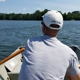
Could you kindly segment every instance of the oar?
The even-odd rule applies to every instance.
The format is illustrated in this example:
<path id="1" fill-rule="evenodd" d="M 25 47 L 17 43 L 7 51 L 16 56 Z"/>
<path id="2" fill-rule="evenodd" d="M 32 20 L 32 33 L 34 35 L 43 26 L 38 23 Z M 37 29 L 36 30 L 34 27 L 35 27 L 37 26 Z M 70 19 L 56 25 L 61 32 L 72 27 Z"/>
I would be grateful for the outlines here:
<path id="1" fill-rule="evenodd" d="M 0 65 L 4 63 L 17 55 L 24 51 L 25 49 L 26 48 L 22 47 L 20 48 L 11 54 L 11 55 L 4 59 L 0 61 Z"/>
<path id="2" fill-rule="evenodd" d="M 78 67 L 79 67 L 80 70 L 80 63 Z"/>

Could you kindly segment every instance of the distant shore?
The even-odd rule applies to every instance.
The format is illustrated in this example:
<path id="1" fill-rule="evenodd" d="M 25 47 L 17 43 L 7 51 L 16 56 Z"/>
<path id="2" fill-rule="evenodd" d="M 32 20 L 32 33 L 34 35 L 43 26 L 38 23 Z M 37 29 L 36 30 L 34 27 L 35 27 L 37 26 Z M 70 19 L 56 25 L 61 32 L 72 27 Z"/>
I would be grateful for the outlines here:
<path id="1" fill-rule="evenodd" d="M 41 11 L 37 10 L 33 13 L 32 14 L 28 13 L 24 14 L 20 13 L 16 14 L 17 13 L 8 13 L 10 14 L 4 13 L 0 13 L 0 20 L 42 20 L 42 15 L 46 13 L 48 10 L 48 9 L 43 10 L 45 11 Z M 76 11 L 65 13 L 67 12 L 63 13 L 60 11 L 58 12 L 61 12 L 62 16 L 63 14 L 63 19 L 66 20 L 80 20 L 80 11 Z"/>

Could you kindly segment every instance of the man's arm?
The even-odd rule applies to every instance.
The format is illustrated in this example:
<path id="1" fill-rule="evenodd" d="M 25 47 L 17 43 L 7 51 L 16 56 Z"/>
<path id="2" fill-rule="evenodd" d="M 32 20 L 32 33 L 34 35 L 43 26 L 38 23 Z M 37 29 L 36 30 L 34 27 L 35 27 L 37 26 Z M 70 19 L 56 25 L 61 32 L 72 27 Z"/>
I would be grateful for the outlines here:
<path id="1" fill-rule="evenodd" d="M 66 74 L 66 76 L 68 79 L 69 80 L 80 80 L 80 74 L 78 74 L 74 76 L 73 76 Z"/>

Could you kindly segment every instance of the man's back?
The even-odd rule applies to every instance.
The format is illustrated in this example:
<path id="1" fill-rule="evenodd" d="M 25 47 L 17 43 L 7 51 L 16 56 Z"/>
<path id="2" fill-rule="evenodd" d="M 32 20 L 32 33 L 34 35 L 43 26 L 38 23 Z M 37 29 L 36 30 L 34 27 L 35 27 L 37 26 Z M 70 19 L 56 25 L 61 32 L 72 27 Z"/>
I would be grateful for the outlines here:
<path id="1" fill-rule="evenodd" d="M 41 23 L 42 25 L 42 31 L 44 35 L 45 36 L 33 38 L 28 40 L 27 43 L 26 49 L 24 53 L 23 63 L 21 69 L 19 77 L 19 80 L 24 80 L 22 79 L 27 80 L 63 80 L 65 75 L 67 74 L 67 75 L 69 79 L 70 80 L 80 80 L 80 73 L 78 67 L 78 59 L 75 53 L 67 46 L 63 44 L 56 38 L 59 31 L 62 28 L 63 24 L 63 18 L 60 12 L 59 12 L 55 10 L 51 10 L 49 11 L 42 16 L 43 19 Z"/>
<path id="2" fill-rule="evenodd" d="M 70 65 L 71 63 L 72 65 L 72 60 L 75 58 L 77 61 L 77 57 L 75 53 L 67 46 L 63 44 L 56 38 L 48 36 L 44 35 L 46 36 L 44 36 L 33 38 L 27 41 L 27 47 L 26 45 L 27 50 L 24 53 L 24 58 L 21 71 L 19 78 L 19 80 L 24 80 L 22 79 L 27 80 L 64 80 L 64 77 L 66 72 L 69 73 L 69 71 L 67 71 L 67 70 Z M 72 74 L 77 74 L 78 70 L 76 73 L 74 70 Z"/>

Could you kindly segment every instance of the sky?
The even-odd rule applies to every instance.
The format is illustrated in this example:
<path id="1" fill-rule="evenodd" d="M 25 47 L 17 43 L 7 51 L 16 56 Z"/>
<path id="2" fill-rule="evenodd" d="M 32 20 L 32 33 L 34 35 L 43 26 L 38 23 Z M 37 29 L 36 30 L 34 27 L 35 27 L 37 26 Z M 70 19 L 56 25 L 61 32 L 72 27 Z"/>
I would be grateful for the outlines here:
<path id="1" fill-rule="evenodd" d="M 37 10 L 43 11 L 44 9 L 53 10 L 57 10 L 63 12 L 61 13 L 76 11 L 80 11 L 80 0 L 0 0 L 0 13 L 33 13 Z"/>

